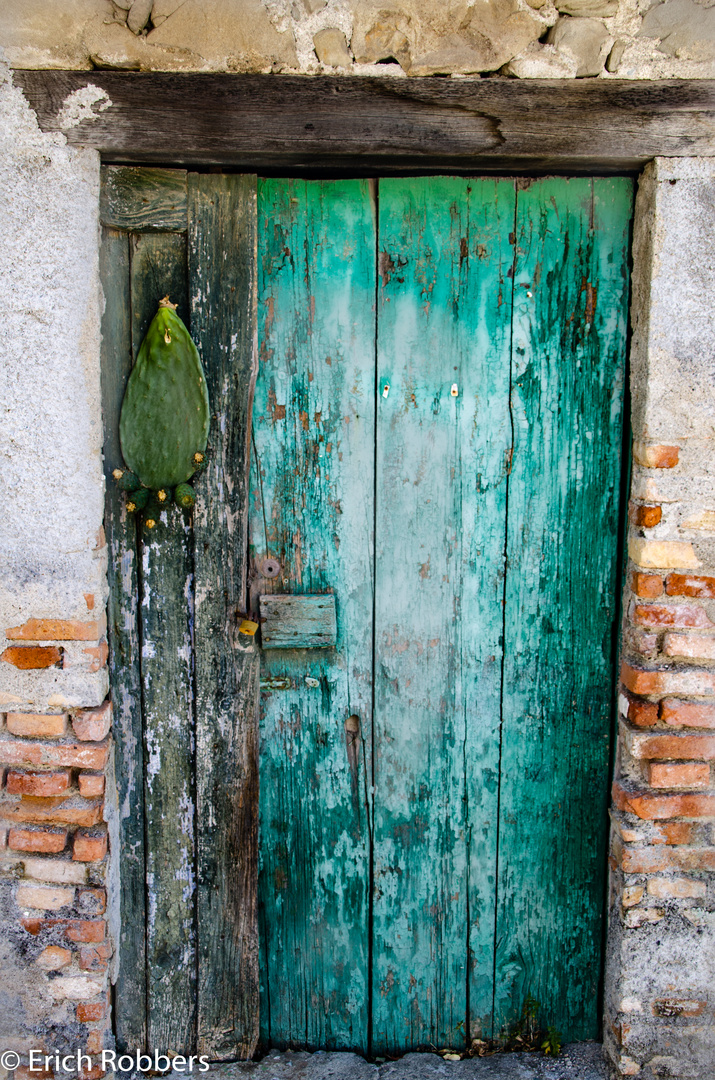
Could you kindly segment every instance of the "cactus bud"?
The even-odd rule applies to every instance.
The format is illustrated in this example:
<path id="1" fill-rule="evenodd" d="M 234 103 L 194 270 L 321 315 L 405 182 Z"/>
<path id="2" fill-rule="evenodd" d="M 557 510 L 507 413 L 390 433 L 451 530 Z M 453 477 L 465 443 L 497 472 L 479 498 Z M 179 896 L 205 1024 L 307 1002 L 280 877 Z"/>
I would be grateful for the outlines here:
<path id="1" fill-rule="evenodd" d="M 161 489 L 156 492 L 156 497 L 159 503 L 163 503 L 167 501 L 168 495 L 167 490 Z"/>
<path id="2" fill-rule="evenodd" d="M 150 517 L 145 520 L 145 524 L 146 528 L 151 529 L 155 528 L 156 522 L 154 519 Z"/>
<path id="3" fill-rule="evenodd" d="M 112 474 L 114 479 L 121 490 L 128 492 L 133 492 L 141 486 L 139 478 L 135 473 L 127 469 L 115 469 Z"/>
<path id="4" fill-rule="evenodd" d="M 191 485 L 185 483 L 177 485 L 174 495 L 175 501 L 178 506 L 183 509 L 192 509 L 195 503 L 195 493 Z"/>
<path id="5" fill-rule="evenodd" d="M 129 512 L 134 512 L 145 508 L 149 499 L 150 491 L 145 488 L 140 488 L 132 492 L 126 505 Z"/>

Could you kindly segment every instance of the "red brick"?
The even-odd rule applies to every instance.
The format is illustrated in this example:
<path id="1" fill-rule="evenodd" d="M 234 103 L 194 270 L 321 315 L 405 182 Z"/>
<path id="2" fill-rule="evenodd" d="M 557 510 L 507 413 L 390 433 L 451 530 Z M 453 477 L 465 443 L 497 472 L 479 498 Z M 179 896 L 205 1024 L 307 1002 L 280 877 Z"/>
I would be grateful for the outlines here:
<path id="1" fill-rule="evenodd" d="M 99 1029 L 92 1029 L 88 1031 L 85 1047 L 87 1053 L 91 1055 L 96 1055 L 100 1054 L 104 1047 L 104 1031 Z"/>
<path id="2" fill-rule="evenodd" d="M 42 669 L 60 665 L 62 661 L 62 650 L 56 646 L 45 647 L 9 646 L 0 655 L 0 659 L 22 670 Z"/>
<path id="3" fill-rule="evenodd" d="M 7 793 L 43 797 L 62 795 L 68 790 L 71 780 L 70 771 L 66 769 L 55 772 L 47 772 L 37 773 L 9 771 L 7 777 Z"/>
<path id="4" fill-rule="evenodd" d="M 106 925 L 103 920 L 88 920 L 30 917 L 23 917 L 20 921 L 24 929 L 33 936 L 37 936 L 44 930 L 51 930 L 55 929 L 63 931 L 66 938 L 74 943 L 89 943 L 104 942 L 106 934 Z"/>
<path id="5" fill-rule="evenodd" d="M 86 800 L 78 796 L 70 796 L 66 798 L 43 798 L 23 797 L 19 802 L 0 802 L 0 817 L 8 821 L 40 825 L 44 824 L 71 825 L 90 827 L 100 824 L 103 820 L 103 800 Z"/>
<path id="6" fill-rule="evenodd" d="M 20 627 L 8 628 L 5 632 L 7 638 L 11 640 L 31 640 L 35 641 L 46 640 L 97 640 L 100 635 L 100 626 L 97 621 L 85 622 L 74 620 L 30 619 Z"/>
<path id="7" fill-rule="evenodd" d="M 656 724 L 658 719 L 658 703 L 649 701 L 639 698 L 634 698 L 629 696 L 629 702 L 627 716 L 628 720 L 636 726 L 641 727 L 650 727 Z"/>
<path id="8" fill-rule="evenodd" d="M 104 941 L 106 932 L 106 923 L 102 920 L 73 920 L 66 930 L 66 937 L 70 940 L 77 943 L 92 943 Z"/>
<path id="9" fill-rule="evenodd" d="M 93 744 L 75 743 L 53 744 L 5 739 L 0 739 L 0 765 L 62 766 L 101 770 L 105 767 L 109 753 L 109 741 Z"/>
<path id="10" fill-rule="evenodd" d="M 706 788 L 710 786 L 710 767 L 707 763 L 693 762 L 677 763 L 649 762 L 647 769 L 647 781 L 653 788 L 680 788 L 687 789 Z"/>
<path id="11" fill-rule="evenodd" d="M 96 797 L 103 794 L 105 786 L 105 778 L 101 773 L 83 772 L 78 775 L 78 783 L 80 794 L 84 797 Z"/>
<path id="12" fill-rule="evenodd" d="M 650 846 L 642 846 L 613 844 L 613 852 L 616 863 L 625 873 L 638 874 L 673 871 L 711 871 L 715 869 L 715 848 L 692 848 L 662 845 Z"/>
<path id="13" fill-rule="evenodd" d="M 642 573 L 637 571 L 632 573 L 631 580 L 631 588 L 634 593 L 641 598 L 653 599 L 659 597 L 663 592 L 663 578 L 657 575 Z"/>
<path id="14" fill-rule="evenodd" d="M 30 852 L 59 853 L 63 851 L 66 845 L 68 834 L 68 829 L 27 829 L 14 827 L 9 830 L 8 839 L 8 845 L 11 850 Z"/>
<path id="15" fill-rule="evenodd" d="M 14 1080 L 51 1080 L 54 1076 L 54 1072 L 52 1068 L 46 1069 L 43 1067 L 30 1070 L 29 1066 L 18 1066 L 14 1071 Z"/>
<path id="16" fill-rule="evenodd" d="M 629 790 L 619 780 L 613 783 L 612 794 L 617 809 L 634 814 L 643 820 L 659 820 L 677 818 L 704 818 L 715 817 L 715 796 L 700 793 L 694 794 L 660 795 L 637 790 Z"/>
<path id="17" fill-rule="evenodd" d="M 81 1068 L 78 1074 L 79 1080 L 101 1080 L 106 1074 L 106 1072 L 98 1063 L 90 1068 Z"/>
<path id="18" fill-rule="evenodd" d="M 654 760 L 708 761 L 715 760 L 715 735 L 673 735 L 666 733 L 662 734 L 640 735 L 634 734 L 630 736 L 630 747 L 633 757 L 640 760 Z"/>
<path id="19" fill-rule="evenodd" d="M 695 824 L 687 822 L 669 822 L 653 826 L 651 843 L 662 843 L 670 845 L 685 845 L 697 843 L 699 839 L 700 828 Z"/>
<path id="20" fill-rule="evenodd" d="M 108 658 L 108 645 L 106 641 L 101 641 L 97 646 L 87 647 L 82 652 L 90 657 L 90 662 L 88 665 L 89 672 L 95 672 L 100 670 L 106 666 Z"/>
<path id="21" fill-rule="evenodd" d="M 16 736 L 30 738 L 57 738 L 65 735 L 67 724 L 67 714 L 8 713 L 6 720 L 8 731 Z"/>
<path id="22" fill-rule="evenodd" d="M 699 576 L 695 575 L 671 573 L 666 580 L 666 594 L 671 595 L 682 595 L 701 598 L 715 598 L 715 577 Z"/>
<path id="23" fill-rule="evenodd" d="M 73 847 L 73 860 L 86 862 L 97 861 L 103 859 L 107 852 L 107 834 L 105 833 L 98 835 L 87 835 L 78 831 L 75 835 Z"/>
<path id="24" fill-rule="evenodd" d="M 95 605 L 95 598 L 93 594 L 89 593 L 85 593 L 83 596 L 88 610 L 93 610 Z"/>
<path id="25" fill-rule="evenodd" d="M 79 1022 L 84 1023 L 99 1021 L 104 1019 L 106 1015 L 106 1005 L 104 1002 L 82 1003 L 76 1006 L 76 1017 Z"/>
<path id="26" fill-rule="evenodd" d="M 673 468 L 678 464 L 679 456 L 679 447 L 671 445 L 650 445 L 643 442 L 633 441 L 633 456 L 636 463 L 644 467 L 653 468 Z"/>
<path id="27" fill-rule="evenodd" d="M 662 700 L 660 704 L 660 719 L 671 726 L 710 728 L 715 729 L 715 705 L 687 702 L 672 698 Z"/>
<path id="28" fill-rule="evenodd" d="M 663 646 L 663 654 L 667 656 L 687 658 L 702 661 L 715 660 L 715 637 L 701 635 L 669 632 L 664 635 Z"/>
<path id="29" fill-rule="evenodd" d="M 79 951 L 79 966 L 81 970 L 90 971 L 102 971 L 106 970 L 108 966 L 108 962 L 112 955 L 112 950 L 110 945 L 106 942 L 91 946 L 82 946 Z"/>
<path id="30" fill-rule="evenodd" d="M 670 669 L 662 670 L 649 670 L 637 668 L 625 661 L 621 667 L 621 681 L 627 689 L 639 695 L 711 695 L 715 692 L 715 673 L 693 668 L 679 671 Z"/>
<path id="31" fill-rule="evenodd" d="M 78 906 L 81 911 L 93 914 L 102 914 L 106 909 L 106 902 L 107 896 L 105 888 L 81 888 L 78 893 Z"/>
<path id="32" fill-rule="evenodd" d="M 634 506 L 632 510 L 632 521 L 637 526 L 649 528 L 656 526 L 661 521 L 662 515 L 662 508 L 659 506 L 639 505 L 641 506 Z"/>
<path id="33" fill-rule="evenodd" d="M 99 707 L 89 710 L 83 710 L 75 714 L 72 720 L 72 725 L 77 738 L 82 741 L 91 741 L 98 742 L 104 740 L 108 734 L 111 724 L 112 713 L 111 708 L 111 702 L 107 700 Z"/>
<path id="34" fill-rule="evenodd" d="M 636 624 L 649 627 L 710 628 L 713 624 L 704 609 L 696 606 L 681 604 L 664 604 L 656 605 L 634 604 L 632 614 L 633 620 Z"/>
<path id="35" fill-rule="evenodd" d="M 659 899 L 677 899 L 702 898 L 706 895 L 707 887 L 706 882 L 687 878 L 665 878 L 651 877 L 647 884 L 647 891 L 649 895 Z"/>

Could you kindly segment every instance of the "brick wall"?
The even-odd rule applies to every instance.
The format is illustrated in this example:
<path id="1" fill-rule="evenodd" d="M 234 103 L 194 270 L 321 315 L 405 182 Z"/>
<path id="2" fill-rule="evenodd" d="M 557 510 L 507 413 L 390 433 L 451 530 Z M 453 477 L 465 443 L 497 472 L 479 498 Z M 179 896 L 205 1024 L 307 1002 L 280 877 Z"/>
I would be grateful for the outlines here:
<path id="1" fill-rule="evenodd" d="M 110 1020 L 108 974 L 113 950 L 107 924 L 107 888 L 108 837 L 104 814 L 104 792 L 111 747 L 111 707 L 108 701 L 96 708 L 66 712 L 15 712 L 4 714 L 0 731 L 0 772 L 3 778 L 0 799 L 0 841 L 7 938 L 14 953 L 14 964 L 20 967 L 32 965 L 34 977 L 29 982 L 33 1008 L 15 1007 L 12 1020 L 16 1030 L 5 1033 L 5 1046 L 25 1054 L 31 1049 L 79 1049 L 95 1055 L 104 1047 Z"/>

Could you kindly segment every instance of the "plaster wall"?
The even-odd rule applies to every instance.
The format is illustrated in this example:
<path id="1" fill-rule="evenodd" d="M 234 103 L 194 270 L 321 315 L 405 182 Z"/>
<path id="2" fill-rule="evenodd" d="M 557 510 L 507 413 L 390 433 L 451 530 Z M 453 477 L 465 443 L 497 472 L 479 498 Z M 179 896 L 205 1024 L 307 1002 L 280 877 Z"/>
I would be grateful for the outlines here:
<path id="1" fill-rule="evenodd" d="M 7 68 L 0 69 L 0 267 L 3 285 L 0 295 L 0 399 L 3 413 L 0 436 L 0 709 L 99 705 L 109 690 L 105 666 L 93 671 L 98 657 L 85 650 L 95 648 L 104 634 L 103 613 L 106 601 L 106 559 L 102 534 L 103 486 L 101 463 L 102 431 L 99 393 L 100 289 L 98 279 L 98 214 L 99 156 L 95 151 L 70 149 L 63 136 L 42 134 L 21 92 L 13 87 Z M 62 653 L 61 661 L 41 670 L 24 670 L 3 657 L 17 642 L 6 634 L 29 619 L 100 622 L 93 640 L 78 641 L 43 637 L 42 647 L 54 644 Z"/>

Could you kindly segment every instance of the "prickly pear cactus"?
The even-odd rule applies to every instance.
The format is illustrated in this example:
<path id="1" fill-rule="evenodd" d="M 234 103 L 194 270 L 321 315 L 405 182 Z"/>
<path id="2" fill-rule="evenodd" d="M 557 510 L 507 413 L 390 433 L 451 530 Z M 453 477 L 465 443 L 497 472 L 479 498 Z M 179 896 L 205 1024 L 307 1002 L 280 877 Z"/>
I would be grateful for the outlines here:
<path id="1" fill-rule="evenodd" d="M 173 488 L 176 503 L 184 509 L 193 507 L 194 493 L 187 481 L 206 466 L 205 454 L 209 425 L 209 403 L 204 372 L 198 352 L 185 326 L 176 313 L 174 305 L 165 297 L 149 327 L 127 385 L 120 416 L 120 442 L 127 470 L 115 470 L 114 477 L 119 487 L 127 492 L 127 509 L 131 511 L 145 510 L 145 526 L 153 528 L 159 511 L 171 504 Z"/>

